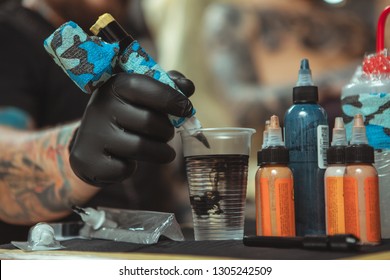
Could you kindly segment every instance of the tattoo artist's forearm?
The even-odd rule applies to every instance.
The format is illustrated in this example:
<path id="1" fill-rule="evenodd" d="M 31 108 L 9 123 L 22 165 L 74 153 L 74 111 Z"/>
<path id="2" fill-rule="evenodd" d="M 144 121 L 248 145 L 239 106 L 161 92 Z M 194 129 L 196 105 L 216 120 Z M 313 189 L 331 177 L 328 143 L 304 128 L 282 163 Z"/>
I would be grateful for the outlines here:
<path id="1" fill-rule="evenodd" d="M 95 191 L 89 186 L 81 186 L 83 183 L 77 179 L 69 167 L 68 156 L 68 144 L 77 124 L 40 132 L 28 133 L 13 132 L 3 133 L 0 141 L 3 152 L 0 161 L 0 202 L 4 205 L 0 209 L 0 218 L 9 222 L 18 223 L 30 223 L 35 221 L 56 219 L 67 214 L 72 204 L 83 204 Z"/>

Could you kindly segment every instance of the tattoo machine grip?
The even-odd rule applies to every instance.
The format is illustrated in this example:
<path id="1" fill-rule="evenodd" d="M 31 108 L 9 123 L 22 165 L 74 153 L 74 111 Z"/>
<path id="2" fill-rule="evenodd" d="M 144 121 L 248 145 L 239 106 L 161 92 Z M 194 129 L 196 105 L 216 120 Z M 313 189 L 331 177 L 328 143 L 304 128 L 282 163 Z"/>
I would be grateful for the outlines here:
<path id="1" fill-rule="evenodd" d="M 150 57 L 137 41 L 133 41 L 119 56 L 119 42 L 106 42 L 95 36 L 90 36 L 80 27 L 75 23 L 71 21 L 61 26 L 43 42 L 46 50 L 53 59 L 80 89 L 86 93 L 91 93 L 107 81 L 114 74 L 114 69 L 118 64 L 126 73 L 135 73 L 148 75 L 157 80 L 172 87 L 180 92 L 175 83 L 170 79 L 168 74 Z M 180 127 L 186 121 L 186 117 L 180 117 L 168 115 L 171 122 L 175 127 Z M 196 113 L 195 109 L 192 110 L 191 117 Z"/>
<path id="2" fill-rule="evenodd" d="M 139 42 L 126 32 L 122 27 L 108 12 L 99 17 L 95 24 L 89 30 L 95 35 L 109 43 L 115 43 L 119 44 L 118 63 L 119 66 L 124 72 L 141 74 L 149 76 L 175 89 L 183 94 L 174 82 L 162 68 L 142 47 Z M 169 118 L 172 124 L 176 127 L 180 127 L 186 120 L 186 118 L 173 116 L 169 115 Z M 190 116 L 194 116 L 196 112 L 194 108 Z"/>
<path id="3" fill-rule="evenodd" d="M 119 45 L 115 43 L 110 44 L 105 42 L 94 36 L 89 36 L 75 23 L 71 21 L 62 25 L 44 41 L 44 45 L 45 49 L 56 63 L 71 79 L 82 91 L 89 94 L 99 87 L 113 75 L 113 70 L 117 62 L 117 54 L 119 50 Z"/>

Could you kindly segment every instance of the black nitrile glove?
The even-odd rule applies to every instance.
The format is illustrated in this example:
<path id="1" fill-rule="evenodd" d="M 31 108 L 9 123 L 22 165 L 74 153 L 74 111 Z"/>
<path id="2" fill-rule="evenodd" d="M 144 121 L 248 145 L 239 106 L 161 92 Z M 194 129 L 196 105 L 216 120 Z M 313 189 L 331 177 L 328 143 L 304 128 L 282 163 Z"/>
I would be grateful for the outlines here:
<path id="1" fill-rule="evenodd" d="M 194 86 L 192 82 L 176 71 L 167 72 L 186 96 L 166 85 L 146 75 L 121 73 L 113 77 L 100 88 L 93 93 L 85 111 L 79 128 L 75 134 L 70 149 L 70 164 L 75 174 L 84 181 L 95 186 L 103 187 L 117 183 L 131 176 L 137 165 L 137 161 L 147 161 L 155 163 L 167 163 L 175 159 L 175 150 L 166 143 L 174 137 L 174 128 L 168 118 L 167 114 L 185 117 L 190 115 L 193 107 L 188 98 L 194 91 Z"/>

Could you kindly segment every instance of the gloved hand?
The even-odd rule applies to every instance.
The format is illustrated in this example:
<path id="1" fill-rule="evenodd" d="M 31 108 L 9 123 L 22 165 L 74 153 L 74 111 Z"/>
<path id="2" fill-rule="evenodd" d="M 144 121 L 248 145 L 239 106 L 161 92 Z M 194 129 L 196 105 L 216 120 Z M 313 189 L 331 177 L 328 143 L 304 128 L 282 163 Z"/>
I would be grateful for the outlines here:
<path id="1" fill-rule="evenodd" d="M 195 89 L 192 82 L 176 71 L 170 71 L 169 75 L 185 96 L 172 88 L 146 75 L 121 73 L 113 77 L 100 88 L 93 93 L 82 118 L 80 126 L 73 137 L 70 147 L 70 165 L 76 175 L 87 183 L 97 186 L 102 187 L 117 183 L 131 176 L 137 165 L 137 161 L 147 161 L 155 163 L 167 163 L 175 159 L 175 150 L 166 143 L 174 137 L 174 128 L 168 118 L 167 114 L 186 117 L 190 115 L 193 107 L 187 96 L 192 95 Z"/>

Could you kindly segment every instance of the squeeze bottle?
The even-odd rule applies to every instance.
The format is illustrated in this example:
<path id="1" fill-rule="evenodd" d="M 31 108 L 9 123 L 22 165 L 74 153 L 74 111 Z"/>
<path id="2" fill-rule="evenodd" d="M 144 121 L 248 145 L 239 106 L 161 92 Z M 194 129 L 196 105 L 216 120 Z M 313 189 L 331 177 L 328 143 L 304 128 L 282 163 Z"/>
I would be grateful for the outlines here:
<path id="1" fill-rule="evenodd" d="M 335 124 L 333 130 L 333 136 L 331 144 L 327 152 L 327 160 L 328 166 L 325 172 L 325 205 L 326 231 L 327 235 L 341 234 L 345 233 L 344 197 L 343 183 L 345 168 L 345 148 L 347 145 L 346 133 L 342 117 L 335 117 Z"/>
<path id="2" fill-rule="evenodd" d="M 287 166 L 289 159 L 288 151 L 285 147 L 283 142 L 281 129 L 278 117 L 274 115 L 270 120 L 270 124 L 268 128 L 268 137 L 267 146 L 262 151 L 258 170 L 256 174 L 256 234 L 264 236 L 295 236 L 294 194 L 293 185 L 293 176 L 291 171 Z"/>
<path id="3" fill-rule="evenodd" d="M 293 104 L 287 111 L 284 118 L 285 132 L 285 143 L 286 147 L 289 151 L 289 166 L 293 172 L 294 182 L 295 213 L 296 221 L 296 234 L 299 236 L 325 234 L 325 213 L 324 190 L 324 175 L 327 163 L 326 158 L 326 154 L 329 144 L 329 137 L 327 115 L 325 111 L 318 103 L 318 87 L 313 85 L 310 67 L 308 59 L 302 59 L 298 76 L 298 80 L 296 85 L 293 89 Z"/>

